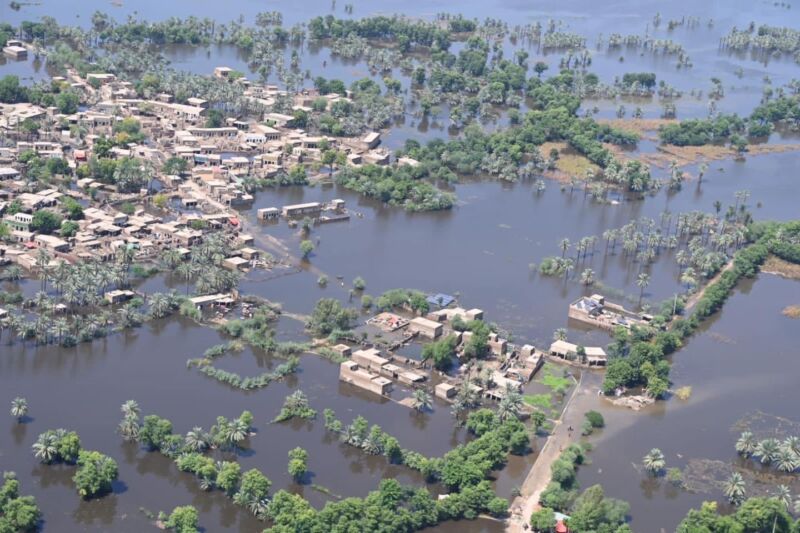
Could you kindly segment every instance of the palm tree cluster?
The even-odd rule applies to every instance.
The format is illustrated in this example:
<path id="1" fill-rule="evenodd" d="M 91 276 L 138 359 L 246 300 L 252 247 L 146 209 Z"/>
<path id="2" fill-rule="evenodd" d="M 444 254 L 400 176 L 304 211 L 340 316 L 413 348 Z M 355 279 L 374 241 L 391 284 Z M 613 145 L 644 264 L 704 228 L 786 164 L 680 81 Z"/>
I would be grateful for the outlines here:
<path id="1" fill-rule="evenodd" d="M 281 379 L 286 376 L 295 372 L 299 366 L 299 360 L 297 356 L 292 356 L 285 362 L 275 367 L 273 371 L 263 373 L 257 376 L 251 377 L 243 377 L 238 374 L 219 369 L 211 365 L 201 366 L 200 372 L 215 379 L 220 382 L 241 390 L 252 390 L 265 387 L 273 382 Z"/>
<path id="2" fill-rule="evenodd" d="M 221 266 L 223 260 L 230 255 L 232 248 L 228 237 L 222 233 L 214 233 L 206 236 L 201 243 L 194 245 L 191 249 L 191 260 L 176 265 L 172 273 L 187 283 L 186 292 L 189 293 L 189 282 L 195 279 L 195 289 L 198 294 L 206 294 L 229 291 L 237 286 L 240 277 L 238 273 L 229 271 Z M 162 256 L 162 261 L 175 264 L 171 256 Z"/>
<path id="3" fill-rule="evenodd" d="M 734 252 L 746 243 L 745 227 L 748 216 L 739 209 L 747 197 L 744 193 L 737 193 L 735 206 L 722 218 L 696 211 L 674 215 L 666 210 L 662 213 L 659 221 L 645 217 L 630 222 L 619 228 L 605 230 L 601 236 L 605 242 L 604 255 L 615 254 L 617 245 L 621 244 L 624 257 L 632 263 L 638 264 L 639 273 L 635 282 L 640 289 L 640 299 L 650 282 L 649 275 L 642 271 L 659 258 L 664 251 L 672 252 L 680 270 L 677 278 L 690 289 L 698 285 L 698 276 L 709 280 L 727 263 Z M 560 240 L 561 257 L 547 257 L 540 263 L 539 272 L 545 275 L 564 275 L 566 279 L 574 270 L 595 253 L 596 236 L 586 236 L 573 245 L 567 238 Z M 594 283 L 594 270 L 583 269 L 580 282 L 587 284 Z M 567 253 L 573 247 L 575 251 L 574 257 L 567 257 Z"/>
<path id="4" fill-rule="evenodd" d="M 800 437 L 792 436 L 788 437 L 782 441 L 774 438 L 768 438 L 758 441 L 751 431 L 745 431 L 740 436 L 735 445 L 736 451 L 744 457 L 751 457 L 758 458 L 760 463 L 773 466 L 782 472 L 791 473 L 800 468 Z"/>

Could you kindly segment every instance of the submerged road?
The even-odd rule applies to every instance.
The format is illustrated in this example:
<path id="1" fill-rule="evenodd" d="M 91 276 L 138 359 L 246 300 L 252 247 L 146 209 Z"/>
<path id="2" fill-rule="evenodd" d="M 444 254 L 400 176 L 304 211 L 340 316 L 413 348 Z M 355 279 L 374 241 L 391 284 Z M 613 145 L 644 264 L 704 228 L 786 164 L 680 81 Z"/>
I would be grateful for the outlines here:
<path id="1" fill-rule="evenodd" d="M 526 530 L 531 514 L 539 508 L 539 497 L 551 481 L 551 465 L 558 459 L 562 450 L 580 439 L 580 433 L 585 412 L 591 408 L 597 388 L 595 381 L 587 370 L 581 371 L 581 377 L 574 389 L 552 431 L 533 466 L 526 477 L 520 490 L 520 495 L 512 501 L 510 511 L 511 515 L 507 522 L 506 531 L 510 533 L 520 533 Z M 572 433 L 568 430 L 570 426 L 574 429 Z"/>

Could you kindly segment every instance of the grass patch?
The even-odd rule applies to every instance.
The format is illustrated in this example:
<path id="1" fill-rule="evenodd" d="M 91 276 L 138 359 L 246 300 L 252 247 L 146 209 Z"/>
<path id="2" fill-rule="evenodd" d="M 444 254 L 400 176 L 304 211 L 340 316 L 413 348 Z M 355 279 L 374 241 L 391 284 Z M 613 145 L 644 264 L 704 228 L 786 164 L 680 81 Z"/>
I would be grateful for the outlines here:
<path id="1" fill-rule="evenodd" d="M 543 410 L 547 409 L 548 410 L 552 408 L 552 399 L 551 394 L 545 393 L 543 394 L 524 395 L 523 400 L 525 403 L 532 406 Z"/>
<path id="2" fill-rule="evenodd" d="M 549 363 L 546 363 L 539 374 L 537 381 L 550 388 L 552 392 L 561 395 L 565 394 L 572 384 L 572 382 L 569 378 L 565 377 L 562 370 L 558 367 Z"/>

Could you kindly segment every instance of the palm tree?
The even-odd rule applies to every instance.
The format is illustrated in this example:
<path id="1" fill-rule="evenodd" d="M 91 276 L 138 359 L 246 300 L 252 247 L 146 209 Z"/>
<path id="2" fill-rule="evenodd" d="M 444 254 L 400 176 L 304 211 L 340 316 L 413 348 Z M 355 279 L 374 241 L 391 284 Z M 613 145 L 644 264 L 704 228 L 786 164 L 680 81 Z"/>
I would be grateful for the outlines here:
<path id="1" fill-rule="evenodd" d="M 646 288 L 650 282 L 650 276 L 646 273 L 643 272 L 638 275 L 636 282 L 637 286 L 640 288 L 640 292 L 639 305 L 641 308 L 641 302 L 643 297 L 643 293 Z"/>
<path id="2" fill-rule="evenodd" d="M 780 446 L 777 440 L 772 438 L 768 438 L 759 442 L 753 455 L 755 455 L 759 457 L 762 464 L 768 464 L 776 460 L 780 450 Z"/>
<path id="3" fill-rule="evenodd" d="M 422 389 L 416 389 L 413 394 L 412 399 L 412 404 L 414 409 L 420 412 L 431 410 L 432 406 L 432 399 L 430 394 L 426 391 Z"/>
<path id="4" fill-rule="evenodd" d="M 202 452 L 210 447 L 210 439 L 207 433 L 200 427 L 195 427 L 190 431 L 186 433 L 185 440 L 185 445 L 188 450 L 196 452 Z"/>
<path id="5" fill-rule="evenodd" d="M 511 386 L 506 386 L 505 394 L 499 403 L 497 413 L 499 419 L 504 421 L 518 418 L 523 406 L 523 399 L 521 394 Z"/>
<path id="6" fill-rule="evenodd" d="M 152 295 L 150 302 L 150 313 L 153 318 L 163 318 L 169 313 L 171 306 L 170 299 L 164 293 L 157 293 Z"/>
<path id="7" fill-rule="evenodd" d="M 566 341 L 567 337 L 567 330 L 564 328 L 559 328 L 554 331 L 553 338 L 554 341 Z"/>
<path id="8" fill-rule="evenodd" d="M 122 412 L 125 417 L 130 417 L 128 416 L 137 417 L 140 415 L 140 408 L 135 400 L 128 400 L 122 404 L 121 409 Z"/>
<path id="9" fill-rule="evenodd" d="M 652 475 L 658 475 L 664 468 L 666 464 L 664 455 L 659 448 L 653 448 L 649 453 L 644 456 L 643 463 L 644 468 Z"/>
<path id="10" fill-rule="evenodd" d="M 559 246 L 560 247 L 562 252 L 562 256 L 560 257 L 564 258 L 567 250 L 568 250 L 570 246 L 570 242 L 569 239 L 565 238 L 560 241 Z"/>
<path id="11" fill-rule="evenodd" d="M 798 467 L 798 457 L 791 450 L 782 447 L 775 458 L 776 467 L 783 472 L 792 472 Z"/>
<path id="12" fill-rule="evenodd" d="M 736 451 L 740 454 L 744 456 L 748 457 L 752 455 L 756 449 L 757 443 L 752 433 L 753 432 L 745 431 L 740 436 L 735 445 Z"/>
<path id="13" fill-rule="evenodd" d="M 26 399 L 21 397 L 17 397 L 12 400 L 10 412 L 12 416 L 16 418 L 18 423 L 21 423 L 23 419 L 24 419 L 28 412 L 28 404 Z"/>
<path id="14" fill-rule="evenodd" d="M 723 488 L 724 493 L 729 502 L 734 505 L 739 505 L 744 499 L 746 491 L 746 488 L 744 480 L 740 473 L 734 472 L 726 481 Z"/>
<path id="15" fill-rule="evenodd" d="M 791 492 L 788 486 L 782 484 L 777 487 L 777 490 L 775 498 L 779 501 L 784 504 L 787 510 L 791 508 L 792 502 L 792 497 Z"/>
<path id="16" fill-rule="evenodd" d="M 584 285 L 590 285 L 594 283 L 594 272 L 591 268 L 587 268 L 582 272 L 581 277 L 581 283 Z"/>
<path id="17" fill-rule="evenodd" d="M 50 432 L 47 432 L 39 435 L 36 442 L 32 446 L 33 452 L 35 457 L 44 463 L 51 463 L 58 456 L 58 450 L 57 448 L 58 440 L 55 434 Z"/>
<path id="18" fill-rule="evenodd" d="M 797 456 L 800 457 L 800 437 L 794 436 L 790 436 L 783 441 L 782 446 L 784 449 L 789 450 Z"/>
<path id="19" fill-rule="evenodd" d="M 39 248 L 37 252 L 35 263 L 41 272 L 41 289 L 43 292 L 46 288 L 49 270 L 49 265 L 52 258 L 45 248 Z"/>
<path id="20" fill-rule="evenodd" d="M 177 276 L 185 281 L 186 285 L 186 294 L 188 295 L 189 292 L 190 282 L 195 275 L 195 266 L 191 263 L 186 262 L 179 265 L 175 268 L 174 272 Z"/>
<path id="21" fill-rule="evenodd" d="M 140 432 L 140 426 L 138 417 L 134 415 L 125 415 L 124 417 L 118 426 L 118 430 L 125 440 L 132 441 L 137 440 Z"/>
<path id="22" fill-rule="evenodd" d="M 5 279 L 9 281 L 19 281 L 22 277 L 22 269 L 17 265 L 13 265 L 6 268 Z"/>

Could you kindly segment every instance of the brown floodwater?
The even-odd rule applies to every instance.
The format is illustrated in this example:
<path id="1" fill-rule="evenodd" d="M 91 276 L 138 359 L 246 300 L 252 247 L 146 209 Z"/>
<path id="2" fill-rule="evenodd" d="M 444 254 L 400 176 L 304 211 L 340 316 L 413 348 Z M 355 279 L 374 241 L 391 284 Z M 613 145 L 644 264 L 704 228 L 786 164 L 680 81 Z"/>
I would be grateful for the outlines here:
<path id="1" fill-rule="evenodd" d="M 336 365 L 311 355 L 302 357 L 299 373 L 259 391 L 242 392 L 211 380 L 184 363 L 223 340 L 218 333 L 174 317 L 70 349 L 10 342 L 7 333 L 0 341 L 0 406 L 21 394 L 29 400 L 32 420 L 19 426 L 8 416 L 0 425 L 0 468 L 18 472 L 24 492 L 35 495 L 44 513 L 44 531 L 144 531 L 151 527 L 140 508 L 154 512 L 188 504 L 197 506 L 204 530 L 257 531 L 264 527 L 218 492 L 202 492 L 192 475 L 178 472 L 170 460 L 122 441 L 115 431 L 121 402 L 136 398 L 144 412 L 168 417 L 180 433 L 199 425 L 209 429 L 218 414 L 233 418 L 246 408 L 254 413 L 257 432 L 236 458 L 244 468 L 259 467 L 273 482 L 273 490 L 285 488 L 302 494 L 318 507 L 335 496 L 363 496 L 388 476 L 416 486 L 424 483 L 416 473 L 336 442 L 325 432 L 322 421 L 270 424 L 287 394 L 299 387 L 318 411 L 330 406 L 346 422 L 360 414 L 400 439 L 402 445 L 428 455 L 440 455 L 469 437 L 455 426 L 447 405 L 437 402 L 432 413 L 421 415 L 338 382 Z M 568 324 L 565 308 L 576 296 L 599 289 L 634 306 L 638 298 L 637 269 L 618 255 L 604 255 L 602 242 L 575 272 L 592 267 L 604 288 L 586 289 L 574 280 L 542 278 L 528 266 L 557 253 L 560 238 L 579 239 L 643 216 L 657 219 L 663 211 L 712 210 L 715 199 L 732 205 L 735 191 L 751 190 L 750 207 L 756 219 L 798 219 L 796 184 L 797 152 L 712 163 L 701 187 L 689 181 L 679 193 L 662 192 L 638 202 L 619 197 L 619 205 L 597 205 L 577 191 L 570 194 L 551 181 L 540 195 L 530 183 L 466 182 L 454 186 L 460 204 L 450 212 L 411 214 L 367 200 L 336 187 L 289 188 L 259 192 L 254 206 L 241 212 L 262 245 L 266 234 L 278 239 L 296 257 L 301 236 L 285 224 L 257 225 L 256 208 L 340 197 L 363 216 L 313 229 L 317 250 L 298 273 L 273 278 L 255 273 L 243 281 L 242 290 L 282 303 L 286 310 L 306 315 L 321 296 L 347 300 L 351 280 L 360 274 L 372 296 L 397 286 L 458 295 L 462 304 L 484 308 L 487 318 L 511 331 L 515 341 L 547 345 L 555 328 L 568 327 L 570 339 L 590 345 L 606 345 L 609 336 Z M 800 328 L 779 312 L 786 305 L 800 303 L 800 284 L 761 274 L 756 282 L 741 284 L 723 312 L 674 357 L 675 386 L 692 385 L 694 392 L 690 401 L 670 400 L 638 414 L 598 402 L 609 427 L 593 438 L 592 464 L 580 469 L 581 485 L 602 483 L 609 495 L 630 501 L 636 531 L 671 531 L 690 507 L 722 495 L 713 487 L 694 494 L 645 477 L 635 466 L 651 447 L 661 447 L 670 465 L 694 473 L 705 463 L 722 470 L 735 461 L 733 424 L 756 409 L 773 416 L 794 417 L 798 400 L 796 347 Z M 749 22 L 797 25 L 794 10 L 739 0 L 700 6 L 694 2 L 616 1 L 613 5 L 577 0 L 549 9 L 511 0 L 458 3 L 389 0 L 379 5 L 355 2 L 354 16 L 396 12 L 429 18 L 441 11 L 502 18 L 513 24 L 560 19 L 593 42 L 599 33 L 642 33 L 657 10 L 665 21 L 656 34 L 682 42 L 693 59 L 693 68 L 677 70 L 673 59 L 649 55 L 595 53 L 591 69 L 607 82 L 624 72 L 647 70 L 682 90 L 709 89 L 711 76 L 720 77 L 728 90 L 718 109 L 747 115 L 761 97 L 761 79 L 768 74 L 776 87 L 797 75 L 792 60 L 758 61 L 717 51 L 718 39 L 732 26 L 745 27 Z M 60 22 L 86 25 L 97 8 L 121 19 L 135 12 L 152 19 L 191 14 L 227 21 L 242 13 L 249 23 L 263 4 L 242 0 L 227 3 L 141 0 L 115 7 L 102 0 L 73 3 L 49 0 L 14 11 L 0 4 L 0 20 L 14 23 L 48 14 Z M 119 462 L 120 475 L 113 494 L 97 501 L 81 502 L 71 485 L 72 467 L 38 465 L 29 449 L 39 433 L 59 426 L 78 431 L 85 447 L 111 455 Z M 207 73 L 220 63 L 247 70 L 247 58 L 231 47 L 175 48 L 164 50 L 176 68 Z M 314 74 L 353 80 L 370 74 L 364 64 L 339 61 L 326 50 L 304 49 L 301 64 Z M 673 258 L 666 251 L 654 266 L 644 300 L 658 302 L 681 290 Z M 447 119 L 423 123 L 409 117 L 385 137 L 387 146 L 448 135 Z M 247 376 L 264 372 L 281 361 L 247 350 L 220 358 L 218 366 Z M 508 497 L 522 482 L 536 455 L 509 458 L 508 466 L 495 474 L 498 494 Z M 283 0 L 269 6 L 284 12 L 285 26 L 331 11 L 329 0 L 308 1 L 300 11 Z M 287 452 L 297 445 L 309 450 L 310 484 L 296 485 L 286 472 Z M 665 30 L 666 20 L 686 15 L 715 18 L 714 28 Z M 0 76 L 11 73 L 39 79 L 46 67 L 32 61 L 0 63 Z M 489 520 L 439 525 L 435 531 L 500 531 L 502 524 Z M 184 290 L 181 282 L 157 276 L 138 284 L 145 291 Z M 679 117 L 706 115 L 705 101 L 679 100 Z M 283 318 L 277 326 L 280 339 L 303 339 L 300 324 Z M 562 54 L 531 50 L 531 63 L 542 57 L 555 65 Z M 35 280 L 16 284 L 29 297 L 40 288 Z M 646 117 L 659 116 L 658 99 L 642 106 Z M 598 102 L 602 116 L 613 116 L 617 102 Z M 772 489 L 762 472 L 753 491 Z M 321 272 L 331 279 L 324 290 L 315 283 Z M 310 482 L 328 488 L 332 497 L 314 489 Z M 653 142 L 642 141 L 641 150 L 655 151 Z M 341 1 L 335 15 L 345 16 Z"/>

